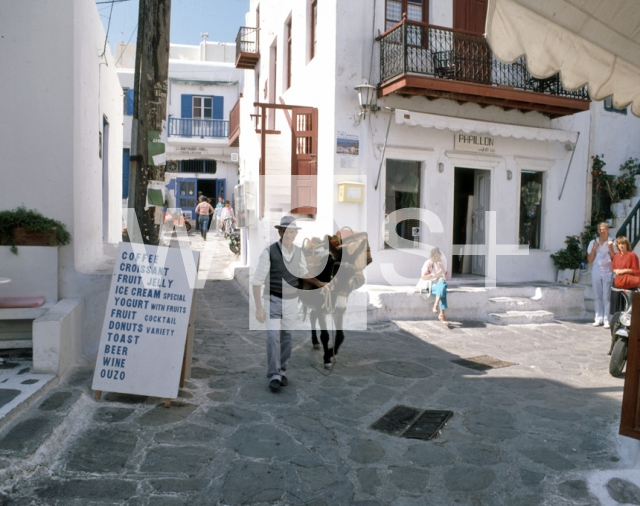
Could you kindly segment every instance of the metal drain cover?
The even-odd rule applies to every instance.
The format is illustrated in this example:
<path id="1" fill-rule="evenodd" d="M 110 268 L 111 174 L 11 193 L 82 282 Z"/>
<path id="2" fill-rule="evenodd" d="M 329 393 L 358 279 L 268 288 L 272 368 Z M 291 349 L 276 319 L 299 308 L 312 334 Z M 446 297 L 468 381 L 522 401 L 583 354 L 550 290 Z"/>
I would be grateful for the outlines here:
<path id="1" fill-rule="evenodd" d="M 414 439 L 429 440 L 436 436 L 449 419 L 453 416 L 453 411 L 433 410 L 422 410 L 401 405 L 397 405 L 370 426 L 370 428 L 384 433 L 396 436 Z"/>
<path id="2" fill-rule="evenodd" d="M 507 362 L 488 355 L 484 355 L 480 356 L 464 359 L 458 359 L 451 361 L 465 367 L 482 371 L 489 370 L 495 368 L 500 368 L 518 365 L 517 363 Z"/>
<path id="3" fill-rule="evenodd" d="M 382 372 L 391 375 L 408 378 L 424 378 L 432 375 L 432 371 L 428 368 L 416 363 L 400 361 L 387 361 L 383 362 L 378 362 L 375 367 Z"/>

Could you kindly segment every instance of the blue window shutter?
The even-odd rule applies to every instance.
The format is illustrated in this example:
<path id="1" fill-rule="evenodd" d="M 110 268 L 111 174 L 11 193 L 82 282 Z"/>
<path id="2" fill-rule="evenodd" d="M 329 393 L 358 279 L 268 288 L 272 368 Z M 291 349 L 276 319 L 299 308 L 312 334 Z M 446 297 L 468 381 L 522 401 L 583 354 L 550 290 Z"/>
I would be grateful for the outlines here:
<path id="1" fill-rule="evenodd" d="M 224 97 L 218 96 L 213 96 L 213 119 L 224 119 L 223 114 L 224 116 Z"/>
<path id="2" fill-rule="evenodd" d="M 123 149 L 123 167 L 122 190 L 122 198 L 124 199 L 128 198 L 129 189 L 130 171 L 130 149 Z"/>
<path id="3" fill-rule="evenodd" d="M 192 118 L 192 99 L 193 95 L 181 94 L 181 118 Z"/>
<path id="4" fill-rule="evenodd" d="M 133 115 L 134 111 L 134 90 L 135 89 L 131 88 L 127 90 L 127 115 Z"/>

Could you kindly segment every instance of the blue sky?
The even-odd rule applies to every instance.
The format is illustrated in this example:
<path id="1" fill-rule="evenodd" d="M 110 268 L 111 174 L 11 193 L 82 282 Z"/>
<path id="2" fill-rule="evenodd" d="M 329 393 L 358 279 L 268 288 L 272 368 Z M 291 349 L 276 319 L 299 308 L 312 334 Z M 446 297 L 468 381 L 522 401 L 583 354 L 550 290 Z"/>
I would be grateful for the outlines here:
<path id="1" fill-rule="evenodd" d="M 185 44 L 198 44 L 202 41 L 201 32 L 209 32 L 209 41 L 224 42 L 234 42 L 239 28 L 245 24 L 245 15 L 249 9 L 249 0 L 172 0 L 171 25 L 171 32 L 170 39 L 172 43 Z M 138 8 L 139 0 L 115 1 L 111 15 L 111 24 L 108 36 L 112 53 L 116 42 L 129 42 L 136 44 L 136 35 L 135 30 L 138 19 Z M 112 3 L 99 3 L 107 0 L 95 0 L 106 32 Z"/>

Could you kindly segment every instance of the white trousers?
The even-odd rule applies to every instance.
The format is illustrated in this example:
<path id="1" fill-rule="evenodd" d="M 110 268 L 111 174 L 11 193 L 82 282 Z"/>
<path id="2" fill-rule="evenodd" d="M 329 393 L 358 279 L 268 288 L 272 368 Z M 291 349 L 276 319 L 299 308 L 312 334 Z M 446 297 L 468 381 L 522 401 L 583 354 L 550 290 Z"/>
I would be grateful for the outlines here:
<path id="1" fill-rule="evenodd" d="M 594 270 L 592 273 L 592 284 L 594 292 L 595 312 L 595 321 L 597 322 L 608 321 L 610 312 L 610 294 L 612 283 L 612 273 L 604 273 Z"/>

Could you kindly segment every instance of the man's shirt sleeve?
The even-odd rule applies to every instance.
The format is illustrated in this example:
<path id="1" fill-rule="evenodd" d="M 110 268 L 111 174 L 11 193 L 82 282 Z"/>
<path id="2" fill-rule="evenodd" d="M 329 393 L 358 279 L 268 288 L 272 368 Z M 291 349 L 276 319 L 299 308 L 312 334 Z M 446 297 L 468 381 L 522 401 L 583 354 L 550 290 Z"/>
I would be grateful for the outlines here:
<path id="1" fill-rule="evenodd" d="M 264 249 L 259 258 L 259 262 L 250 285 L 257 286 L 265 284 L 266 279 L 270 269 L 270 262 L 269 253 L 268 249 Z"/>

